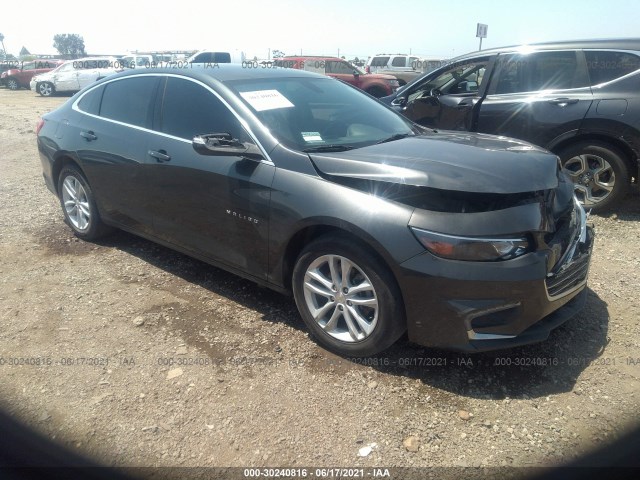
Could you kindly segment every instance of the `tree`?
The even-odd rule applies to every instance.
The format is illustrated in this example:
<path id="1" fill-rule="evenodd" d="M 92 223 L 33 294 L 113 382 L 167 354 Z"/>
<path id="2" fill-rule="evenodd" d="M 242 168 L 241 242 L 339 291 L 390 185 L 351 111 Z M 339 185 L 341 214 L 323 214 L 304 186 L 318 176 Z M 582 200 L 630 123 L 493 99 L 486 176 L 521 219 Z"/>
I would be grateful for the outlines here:
<path id="1" fill-rule="evenodd" d="M 2 49 L 3 57 L 6 61 L 7 56 L 6 51 L 6 49 L 4 45 L 4 36 L 1 32 L 0 34 L 0 42 L 2 45 Z"/>
<path id="2" fill-rule="evenodd" d="M 53 47 L 62 55 L 69 56 L 73 58 L 77 58 L 86 55 L 84 41 L 82 36 L 77 34 L 55 34 Z"/>

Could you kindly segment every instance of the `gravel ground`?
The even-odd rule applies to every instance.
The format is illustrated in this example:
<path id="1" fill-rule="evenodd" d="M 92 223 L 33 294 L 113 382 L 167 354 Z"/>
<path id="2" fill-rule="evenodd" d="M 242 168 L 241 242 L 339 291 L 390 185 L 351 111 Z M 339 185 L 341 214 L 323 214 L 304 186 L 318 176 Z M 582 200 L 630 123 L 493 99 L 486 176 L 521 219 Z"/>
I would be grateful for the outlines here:
<path id="1" fill-rule="evenodd" d="M 66 97 L 38 98 L 33 92 L 0 90 L 0 379 L 0 407 L 7 413 L 68 448 L 112 466 L 390 466 L 546 466 L 565 462 L 595 447 L 609 443 L 638 422 L 640 362 L 638 317 L 640 282 L 640 197 L 635 190 L 614 215 L 590 217 L 597 231 L 587 309 L 557 330 L 542 344 L 495 353 L 470 356 L 422 348 L 403 340 L 381 357 L 352 362 L 325 352 L 310 339 L 291 299 L 127 233 L 117 233 L 96 244 L 78 241 L 64 223 L 57 199 L 44 187 L 33 129 L 39 116 L 66 101 Z"/>

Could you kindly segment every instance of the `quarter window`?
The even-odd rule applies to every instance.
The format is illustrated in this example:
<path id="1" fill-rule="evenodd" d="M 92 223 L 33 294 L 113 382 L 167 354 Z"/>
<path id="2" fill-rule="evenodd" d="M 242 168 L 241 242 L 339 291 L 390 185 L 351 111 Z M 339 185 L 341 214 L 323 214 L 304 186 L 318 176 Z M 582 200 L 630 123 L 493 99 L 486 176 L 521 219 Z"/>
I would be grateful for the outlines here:
<path id="1" fill-rule="evenodd" d="M 616 79 L 640 69 L 640 57 L 632 54 L 622 52 L 602 51 L 586 51 L 585 53 L 587 64 L 592 85 L 596 85 Z"/>
<path id="2" fill-rule="evenodd" d="M 159 78 L 151 76 L 139 76 L 116 81 L 106 84 L 100 108 L 100 116 L 115 120 L 132 125 L 150 128 L 151 124 L 151 104 Z"/>
<path id="3" fill-rule="evenodd" d="M 200 85 L 194 82 L 173 77 L 168 77 L 163 102 L 163 110 L 161 126 L 161 131 L 170 135 L 185 139 L 192 140 L 194 136 L 202 134 L 221 133 L 228 133 L 242 141 L 248 141 L 248 136 L 236 118 L 226 106 L 212 93 Z"/>
<path id="4" fill-rule="evenodd" d="M 104 90 L 104 86 L 99 86 L 88 92 L 84 95 L 78 104 L 78 108 L 82 111 L 91 114 L 98 115 L 100 110 L 100 104 Z"/>

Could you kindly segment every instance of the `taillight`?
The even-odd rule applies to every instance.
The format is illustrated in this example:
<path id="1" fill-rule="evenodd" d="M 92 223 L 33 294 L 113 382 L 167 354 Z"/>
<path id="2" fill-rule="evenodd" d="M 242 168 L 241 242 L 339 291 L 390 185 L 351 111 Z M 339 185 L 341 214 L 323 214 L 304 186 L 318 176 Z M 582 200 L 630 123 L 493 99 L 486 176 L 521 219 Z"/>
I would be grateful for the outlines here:
<path id="1" fill-rule="evenodd" d="M 367 65 L 365 69 L 366 73 L 371 73 L 371 70 L 369 65 Z"/>
<path id="2" fill-rule="evenodd" d="M 36 130 L 35 131 L 36 135 L 38 135 L 45 123 L 44 119 L 42 118 L 40 118 L 36 126 Z"/>

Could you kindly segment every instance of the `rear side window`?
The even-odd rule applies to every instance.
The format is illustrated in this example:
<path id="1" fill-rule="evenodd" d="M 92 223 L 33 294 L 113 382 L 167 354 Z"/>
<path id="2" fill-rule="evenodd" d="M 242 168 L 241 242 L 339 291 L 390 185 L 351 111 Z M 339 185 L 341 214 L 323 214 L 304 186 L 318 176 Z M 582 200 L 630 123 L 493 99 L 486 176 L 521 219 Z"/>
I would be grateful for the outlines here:
<path id="1" fill-rule="evenodd" d="M 143 127 L 150 128 L 151 124 L 151 105 L 159 78 L 151 76 L 138 76 L 115 81 L 105 85 L 100 110 L 100 116 L 132 125 Z"/>
<path id="2" fill-rule="evenodd" d="M 200 85 L 194 82 L 173 77 L 168 77 L 163 102 L 163 109 L 161 125 L 161 131 L 170 135 L 185 139 L 192 140 L 194 136 L 201 134 L 220 133 L 229 133 L 242 141 L 246 141 L 247 137 L 239 122 L 227 107 L 212 93 Z"/>
<path id="3" fill-rule="evenodd" d="M 608 51 L 585 51 L 586 60 L 592 85 L 596 85 L 613 80 L 640 69 L 640 57 L 629 53 Z"/>
<path id="4" fill-rule="evenodd" d="M 577 61 L 576 52 L 572 51 L 563 51 L 561 52 L 542 52 L 525 55 L 511 55 L 501 58 L 498 63 L 500 68 L 497 79 L 496 94 L 501 94 L 577 88 L 588 86 L 586 71 L 580 67 Z"/>
<path id="5" fill-rule="evenodd" d="M 392 62 L 392 66 L 397 67 L 405 67 L 406 65 L 406 58 L 404 57 L 395 57 Z"/>
<path id="6" fill-rule="evenodd" d="M 390 57 L 389 56 L 385 56 L 383 57 L 374 57 L 371 62 L 370 66 L 375 67 L 386 67 Z"/>
<path id="7" fill-rule="evenodd" d="M 100 86 L 86 93 L 82 98 L 78 104 L 78 108 L 82 111 L 90 114 L 99 115 L 100 105 L 104 89 L 104 86 Z"/>

